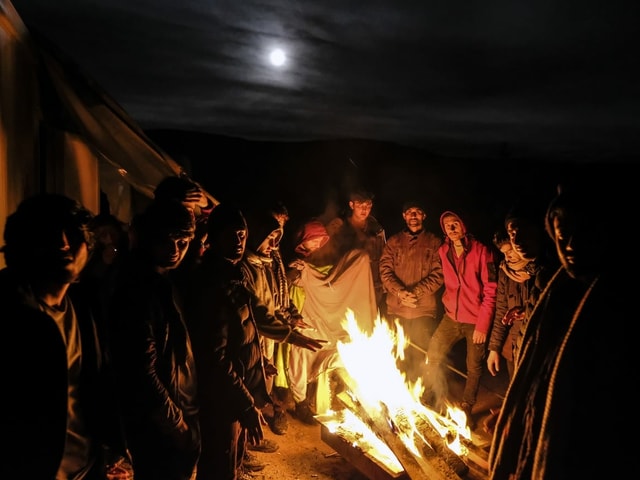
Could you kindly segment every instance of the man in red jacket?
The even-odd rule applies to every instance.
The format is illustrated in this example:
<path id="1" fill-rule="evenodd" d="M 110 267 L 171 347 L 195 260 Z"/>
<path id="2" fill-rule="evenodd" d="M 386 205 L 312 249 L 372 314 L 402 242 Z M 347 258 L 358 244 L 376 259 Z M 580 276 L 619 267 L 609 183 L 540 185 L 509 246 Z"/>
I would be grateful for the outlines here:
<path id="1" fill-rule="evenodd" d="M 466 414 L 468 425 L 473 429 L 472 409 L 476 401 L 483 365 L 487 337 L 495 311 L 497 287 L 497 273 L 492 250 L 469 234 L 460 216 L 451 211 L 445 211 L 440 218 L 441 227 L 446 236 L 444 243 L 439 248 L 444 277 L 444 291 L 442 299 L 444 315 L 432 337 L 427 354 L 426 385 L 425 396 L 435 408 L 442 408 L 442 400 L 446 393 L 446 379 L 441 368 L 449 352 L 458 341 L 466 339 L 466 378 L 461 402 L 459 406 Z"/>

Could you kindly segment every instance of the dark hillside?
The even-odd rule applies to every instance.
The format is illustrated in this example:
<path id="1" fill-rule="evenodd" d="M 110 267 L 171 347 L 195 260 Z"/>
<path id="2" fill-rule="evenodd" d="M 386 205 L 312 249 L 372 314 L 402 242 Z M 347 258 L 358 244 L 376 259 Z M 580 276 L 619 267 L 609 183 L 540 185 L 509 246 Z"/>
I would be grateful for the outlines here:
<path id="1" fill-rule="evenodd" d="M 533 196 L 545 204 L 554 195 L 556 184 L 568 175 L 597 175 L 601 169 L 620 168 L 617 164 L 606 163 L 596 164 L 583 162 L 518 160 L 509 158 L 473 159 L 450 158 L 437 156 L 427 151 L 384 142 L 348 140 L 301 142 L 261 142 L 194 132 L 156 130 L 147 132 L 151 139 L 185 167 L 190 174 L 221 201 L 234 201 L 247 208 L 280 199 L 290 208 L 293 226 L 312 215 L 321 215 L 331 200 L 343 204 L 345 192 L 353 185 L 362 185 L 375 193 L 374 214 L 385 227 L 388 235 L 403 227 L 400 209 L 405 198 L 423 199 L 427 209 L 427 227 L 439 232 L 439 215 L 444 209 L 457 211 L 466 218 L 470 228 L 479 238 L 488 241 L 495 228 L 499 227 L 508 208 L 521 195 Z"/>

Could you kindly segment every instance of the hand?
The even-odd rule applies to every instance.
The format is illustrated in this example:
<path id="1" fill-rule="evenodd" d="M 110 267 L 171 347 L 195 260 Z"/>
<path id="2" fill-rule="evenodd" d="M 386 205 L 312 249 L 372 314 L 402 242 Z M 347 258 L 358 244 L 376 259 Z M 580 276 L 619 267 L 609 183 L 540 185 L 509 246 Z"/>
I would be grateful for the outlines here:
<path id="1" fill-rule="evenodd" d="M 489 371 L 492 376 L 496 376 L 500 369 L 500 354 L 495 351 L 490 351 L 487 360 L 487 366 Z"/>
<path id="2" fill-rule="evenodd" d="M 201 208 L 205 208 L 209 205 L 209 201 L 203 191 L 199 187 L 195 186 L 193 188 L 186 192 L 184 197 L 182 201 L 186 206 L 193 209 L 196 205 Z"/>
<path id="3" fill-rule="evenodd" d="M 513 325 L 514 321 L 519 321 L 524 320 L 525 312 L 524 308 L 520 306 L 516 306 L 509 309 L 502 319 L 502 324 L 509 326 Z"/>
<path id="4" fill-rule="evenodd" d="M 297 270 L 302 271 L 305 267 L 305 263 L 303 260 L 297 259 L 295 260 L 293 260 L 288 266 Z"/>
<path id="5" fill-rule="evenodd" d="M 271 377 L 277 375 L 278 371 L 276 367 L 271 363 L 266 363 L 264 368 L 266 377 Z"/>
<path id="6" fill-rule="evenodd" d="M 401 303 L 404 306 L 411 308 L 417 308 L 417 301 L 406 301 L 402 300 Z"/>
<path id="7" fill-rule="evenodd" d="M 291 333 L 287 339 L 287 343 L 300 347 L 308 349 L 314 352 L 321 349 L 328 340 L 315 339 L 307 336 L 295 330 L 291 332 Z"/>
<path id="8" fill-rule="evenodd" d="M 411 308 L 416 308 L 418 299 L 415 294 L 406 290 L 400 290 L 397 295 L 403 305 L 407 306 Z"/>
<path id="9" fill-rule="evenodd" d="M 292 317 L 290 324 L 292 327 L 301 329 L 310 328 L 312 327 L 304 321 L 304 317 L 300 315 L 299 315 Z"/>
<path id="10" fill-rule="evenodd" d="M 485 343 L 486 339 L 486 333 L 483 333 L 477 330 L 474 330 L 473 335 L 473 343 L 476 344 L 481 344 Z"/>
<path id="11" fill-rule="evenodd" d="M 243 413 L 239 420 L 243 428 L 245 428 L 247 433 L 247 441 L 254 445 L 259 444 L 264 438 L 264 433 L 263 426 L 267 424 L 266 420 L 258 407 L 253 406 Z"/>

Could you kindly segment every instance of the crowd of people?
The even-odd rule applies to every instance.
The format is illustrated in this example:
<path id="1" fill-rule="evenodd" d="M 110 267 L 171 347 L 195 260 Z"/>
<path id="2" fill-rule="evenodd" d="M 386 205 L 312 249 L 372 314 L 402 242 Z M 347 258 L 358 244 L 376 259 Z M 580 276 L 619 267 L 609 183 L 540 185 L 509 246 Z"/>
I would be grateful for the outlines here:
<path id="1" fill-rule="evenodd" d="M 617 471 L 606 458 L 584 461 L 591 437 L 582 433 L 588 423 L 602 440 L 616 442 L 625 409 L 603 409 L 603 401 L 628 378 L 620 359 L 632 336 L 620 330 L 631 327 L 631 279 L 621 271 L 632 272 L 632 247 L 618 239 L 633 237 L 613 231 L 630 229 L 627 179 L 610 176 L 563 182 L 548 205 L 529 199 L 516 199 L 490 244 L 474 238 L 461 214 L 447 209 L 439 215 L 440 233 L 425 229 L 429 206 L 416 199 L 406 199 L 399 210 L 406 225 L 390 236 L 372 214 L 374 195 L 362 188 L 351 191 L 344 212 L 332 219 L 307 218 L 293 234 L 293 251 L 280 251 L 289 212 L 282 203 L 243 210 L 231 202 L 214 206 L 194 181 L 170 176 L 157 186 L 154 200 L 126 226 L 110 215 L 94 215 L 68 196 L 46 192 L 25 199 L 6 220 L 2 246 L 6 267 L 0 271 L 0 297 L 8 314 L 4 315 L 5 339 L 26 342 L 24 350 L 1 349 L 11 391 L 18 395 L 4 424 L 9 441 L 0 464 L 0 477 L 66 480 L 218 480 L 244 480 L 265 467 L 251 451 L 276 452 L 279 444 L 265 438 L 264 427 L 287 439 L 286 398 L 291 395 L 297 420 L 310 424 L 330 407 L 343 366 L 336 346 L 349 338 L 343 319 L 352 310 L 361 330 L 371 331 L 380 317 L 408 338 L 407 354 L 397 362 L 409 381 L 424 384 L 423 403 L 439 411 L 450 402 L 443 365 L 455 343 L 466 343 L 466 373 L 460 407 L 474 429 L 474 408 L 483 371 L 496 376 L 504 360 L 510 379 L 503 403 L 485 426 L 492 435 L 488 474 L 491 479 L 594 478 Z"/>

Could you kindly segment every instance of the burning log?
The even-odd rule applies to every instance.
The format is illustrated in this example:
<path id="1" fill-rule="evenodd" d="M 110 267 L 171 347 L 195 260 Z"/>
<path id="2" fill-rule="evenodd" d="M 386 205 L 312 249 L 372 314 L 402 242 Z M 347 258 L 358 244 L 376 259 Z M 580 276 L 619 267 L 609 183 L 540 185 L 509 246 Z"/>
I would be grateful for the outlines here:
<path id="1" fill-rule="evenodd" d="M 468 473 L 469 469 L 468 465 L 448 447 L 445 441 L 427 419 L 418 418 L 417 422 L 417 426 L 420 434 L 424 437 L 430 448 L 442 458 L 446 464 L 454 470 L 456 474 L 462 477 Z"/>
<path id="2" fill-rule="evenodd" d="M 338 395 L 338 399 L 361 419 L 394 453 L 410 479 L 415 480 L 461 480 L 458 475 L 428 444 L 423 444 L 422 451 L 429 454 L 413 452 L 404 444 L 399 434 L 399 427 L 388 414 L 370 414 L 362 403 L 361 403 L 344 392 Z"/>

